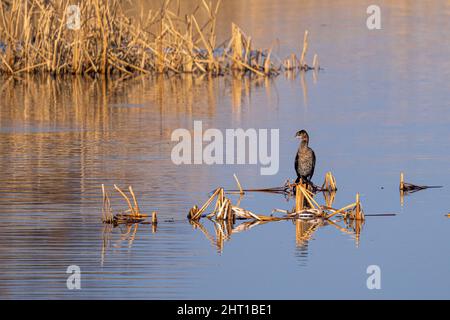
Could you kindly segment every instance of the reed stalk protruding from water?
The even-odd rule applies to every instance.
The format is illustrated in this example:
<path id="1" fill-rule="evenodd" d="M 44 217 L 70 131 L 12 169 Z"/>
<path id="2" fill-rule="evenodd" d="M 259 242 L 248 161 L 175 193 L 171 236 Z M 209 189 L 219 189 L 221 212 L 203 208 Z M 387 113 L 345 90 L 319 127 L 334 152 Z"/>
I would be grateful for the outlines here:
<path id="1" fill-rule="evenodd" d="M 237 176 L 236 175 L 235 173 L 234 175 L 233 175 L 237 185 L 238 186 L 240 195 L 243 195 L 244 193 L 243 189 L 239 181 Z"/>
<path id="2" fill-rule="evenodd" d="M 103 201 L 102 214 L 102 222 L 104 223 L 117 225 L 121 224 L 138 223 L 144 222 L 148 215 L 141 213 L 139 205 L 135 194 L 132 187 L 130 185 L 128 188 L 132 201 L 131 201 L 129 196 L 118 186 L 114 184 L 114 188 L 125 200 L 128 206 L 128 210 L 122 211 L 114 215 L 111 207 L 110 198 L 108 193 L 105 188 L 104 184 L 102 184 Z M 152 224 L 157 225 L 157 219 L 156 212 L 152 212 Z"/>
<path id="3" fill-rule="evenodd" d="M 402 196 L 402 192 L 407 194 L 410 193 L 416 192 L 422 190 L 432 188 L 440 188 L 443 186 L 425 186 L 417 185 L 405 182 L 404 179 L 404 174 L 402 171 L 400 174 L 400 180 L 399 189 Z"/>

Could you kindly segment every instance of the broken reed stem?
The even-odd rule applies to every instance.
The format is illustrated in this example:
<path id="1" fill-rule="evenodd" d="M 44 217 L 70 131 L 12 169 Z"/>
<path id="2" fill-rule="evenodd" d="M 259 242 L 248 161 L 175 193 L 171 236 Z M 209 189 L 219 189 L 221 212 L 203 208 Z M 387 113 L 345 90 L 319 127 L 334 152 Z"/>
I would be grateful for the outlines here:
<path id="1" fill-rule="evenodd" d="M 131 212 L 131 214 L 134 214 L 134 209 L 132 205 L 128 196 L 115 184 L 114 183 L 114 188 L 123 196 L 126 201 Z"/>
<path id="2" fill-rule="evenodd" d="M 242 41 L 242 34 L 238 26 L 233 23 L 232 24 L 232 57 L 233 63 L 232 65 L 233 69 L 242 70 L 242 52 L 243 48 Z"/>
<path id="3" fill-rule="evenodd" d="M 356 218 L 357 220 L 361 220 L 361 216 L 360 203 L 360 197 L 358 192 L 356 195 L 356 199 L 355 203 L 356 203 L 355 207 L 356 213 Z"/>
<path id="4" fill-rule="evenodd" d="M 192 216 L 191 215 L 191 219 L 196 220 L 198 220 L 201 216 L 202 214 L 210 204 L 219 192 L 223 191 L 223 188 L 217 188 L 215 192 L 213 194 L 201 208 Z"/>
<path id="5" fill-rule="evenodd" d="M 432 188 L 441 188 L 442 186 L 435 185 L 435 186 L 422 186 L 404 182 L 404 176 L 403 172 L 401 172 L 400 177 L 400 183 L 399 188 L 401 192 L 401 196 L 403 196 L 402 192 L 407 193 L 412 193 L 421 190 Z"/>
<path id="6" fill-rule="evenodd" d="M 227 202 L 228 201 L 224 201 L 220 202 L 221 206 L 220 204 L 219 210 L 216 216 L 217 219 L 222 219 L 222 217 L 224 213 Z"/>
<path id="7" fill-rule="evenodd" d="M 270 59 L 272 50 L 272 47 L 271 47 L 268 52 L 264 64 L 264 72 L 267 76 L 268 75 L 271 73 L 271 63 Z"/>
<path id="8" fill-rule="evenodd" d="M 307 189 L 305 185 L 299 184 L 300 189 L 302 193 L 308 202 L 311 207 L 311 208 L 320 210 L 320 207 L 318 203 L 314 200 L 312 192 L 311 192 Z"/>
<path id="9" fill-rule="evenodd" d="M 319 67 L 319 62 L 318 55 L 316 54 L 314 54 L 312 67 L 313 67 L 314 70 L 319 70 L 320 66 Z"/>
<path id="10" fill-rule="evenodd" d="M 157 218 L 157 213 L 158 212 L 154 211 L 152 213 L 152 224 L 155 225 L 158 223 Z"/>
<path id="11" fill-rule="evenodd" d="M 255 214 L 251 212 L 246 210 L 247 215 L 248 214 L 253 218 L 257 220 L 261 220 L 261 218 L 257 215 L 255 215 Z"/>
<path id="12" fill-rule="evenodd" d="M 400 174 L 400 184 L 399 188 L 402 192 L 403 191 L 405 190 L 404 183 L 404 174 L 402 171 Z"/>
<path id="13" fill-rule="evenodd" d="M 132 187 L 129 185 L 129 191 L 133 199 L 134 207 L 129 197 L 115 184 L 114 187 L 121 195 L 126 201 L 129 209 L 113 215 L 110 202 L 109 195 L 105 188 L 104 184 L 102 184 L 103 202 L 103 207 L 102 212 L 103 222 L 112 224 L 116 225 L 120 224 L 139 223 L 144 221 L 149 216 L 141 213 L 138 202 Z M 155 211 L 152 219 L 156 219 L 155 215 L 156 213 Z"/>
<path id="14" fill-rule="evenodd" d="M 235 180 L 237 184 L 239 191 L 240 189 L 240 194 L 243 195 L 244 193 L 243 189 L 236 175 L 237 174 L 233 174 Z"/>
<path id="15" fill-rule="evenodd" d="M 139 215 L 140 213 L 140 209 L 137 201 L 135 195 L 131 186 L 129 186 L 129 191 L 132 196 L 134 203 L 134 213 L 135 215 Z"/>
<path id="16" fill-rule="evenodd" d="M 102 194 L 103 198 L 102 215 L 102 220 L 105 221 L 106 221 L 106 211 L 105 213 L 106 207 L 105 208 L 106 204 L 106 194 L 104 184 L 102 184 Z"/>
<path id="17" fill-rule="evenodd" d="M 338 214 L 344 213 L 345 211 L 350 209 L 355 208 L 356 203 L 352 203 L 352 204 L 346 206 L 340 209 L 335 211 L 327 216 L 326 219 L 329 219 Z"/>
<path id="18" fill-rule="evenodd" d="M 300 212 L 304 207 L 304 198 L 303 193 L 301 190 L 300 184 L 297 184 L 295 188 L 296 192 L 295 197 L 295 212 Z"/>
<path id="19" fill-rule="evenodd" d="M 321 210 L 319 204 L 314 200 L 313 195 L 307 188 L 307 185 L 301 183 L 297 183 L 295 189 L 296 187 L 295 198 L 296 202 L 295 203 L 295 212 L 301 212 L 305 207 L 304 199 L 305 200 L 306 199 L 311 209 L 316 209 L 320 211 Z"/>
<path id="20" fill-rule="evenodd" d="M 309 34 L 308 30 L 305 30 L 303 42 L 303 49 L 301 54 L 300 63 L 302 67 L 306 66 L 305 60 L 308 48 L 308 34 Z"/>
<path id="21" fill-rule="evenodd" d="M 356 212 L 355 219 L 358 220 L 364 220 L 364 215 L 362 211 L 360 201 L 360 196 L 358 192 L 356 195 L 356 202 L 355 208 Z"/>

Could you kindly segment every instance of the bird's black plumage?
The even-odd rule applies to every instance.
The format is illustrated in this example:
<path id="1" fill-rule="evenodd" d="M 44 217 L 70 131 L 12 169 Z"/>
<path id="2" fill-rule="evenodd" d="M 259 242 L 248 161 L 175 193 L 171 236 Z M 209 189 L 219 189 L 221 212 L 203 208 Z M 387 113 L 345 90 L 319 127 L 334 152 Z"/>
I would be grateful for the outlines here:
<path id="1" fill-rule="evenodd" d="M 302 131 L 297 132 L 296 137 L 300 137 L 301 141 L 295 160 L 295 169 L 297 174 L 297 178 L 296 183 L 300 182 L 302 180 L 307 183 L 310 183 L 312 177 L 314 173 L 316 159 L 314 151 L 309 147 L 309 134 L 304 130 L 300 130 Z"/>

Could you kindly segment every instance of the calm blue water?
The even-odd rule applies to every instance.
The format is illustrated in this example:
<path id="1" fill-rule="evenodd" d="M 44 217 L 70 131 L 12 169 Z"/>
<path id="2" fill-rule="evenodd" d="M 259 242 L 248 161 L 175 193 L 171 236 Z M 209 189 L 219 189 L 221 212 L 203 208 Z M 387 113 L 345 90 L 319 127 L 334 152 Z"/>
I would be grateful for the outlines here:
<path id="1" fill-rule="evenodd" d="M 119 83 L 75 79 L 55 80 L 26 77 L 22 80 L 0 80 L 0 271 L 0 297 L 4 299 L 21 298 L 99 298 L 153 299 L 242 298 L 296 299 L 301 298 L 450 298 L 450 286 L 448 246 L 450 242 L 450 220 L 444 215 L 450 211 L 450 139 L 450 98 L 447 86 L 450 80 L 450 49 L 447 32 L 450 19 L 450 4 L 446 1 L 382 2 L 382 30 L 370 31 L 365 27 L 367 1 L 340 1 L 330 5 L 327 1 L 257 1 L 226 1 L 218 25 L 224 39 L 233 20 L 254 38 L 256 46 L 269 47 L 274 39 L 280 39 L 275 51 L 281 57 L 300 49 L 305 28 L 310 32 L 309 62 L 317 51 L 323 71 L 290 78 L 284 74 L 268 80 L 219 78 L 142 78 Z M 339 188 L 334 206 L 339 207 L 352 203 L 358 191 L 366 214 L 395 213 L 394 217 L 368 217 L 358 238 L 329 225 L 318 227 L 309 240 L 298 241 L 295 222 L 287 221 L 258 225 L 246 231 L 234 233 L 223 243 L 216 241 L 213 222 L 201 220 L 212 240 L 185 219 L 189 208 L 206 200 L 210 191 L 217 187 L 236 188 L 232 173 L 236 173 L 245 188 L 278 186 L 295 176 L 293 164 L 298 141 L 293 138 L 296 130 L 308 129 L 317 158 L 314 182 L 321 184 L 327 171 L 333 171 Z M 205 128 L 272 128 L 280 130 L 280 171 L 274 176 L 261 176 L 257 165 L 175 166 L 170 159 L 172 130 L 192 127 L 194 120 L 202 120 Z M 101 183 L 133 186 L 143 212 L 159 211 L 159 222 L 156 232 L 148 225 L 107 229 L 101 222 Z M 294 202 L 279 195 L 247 194 L 240 205 L 256 213 L 270 214 L 273 208 L 291 209 Z M 445 186 L 441 189 L 425 190 L 406 197 L 402 207 L 398 189 L 400 171 L 404 171 L 408 182 Z M 66 267 L 74 264 L 81 267 L 81 291 L 66 289 Z M 381 290 L 367 290 L 368 265 L 378 265 L 381 269 Z M 126 208 L 123 200 L 115 196 L 112 208 Z"/>

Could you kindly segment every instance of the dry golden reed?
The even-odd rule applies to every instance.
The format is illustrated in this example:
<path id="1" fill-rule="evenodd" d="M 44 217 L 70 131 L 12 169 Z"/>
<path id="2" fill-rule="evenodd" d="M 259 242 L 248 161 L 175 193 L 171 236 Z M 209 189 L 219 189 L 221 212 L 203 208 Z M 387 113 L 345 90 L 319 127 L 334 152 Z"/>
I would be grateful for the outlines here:
<path id="1" fill-rule="evenodd" d="M 277 66 L 271 58 L 271 50 L 256 49 L 251 47 L 251 39 L 236 25 L 232 23 L 230 40 L 219 46 L 216 42 L 216 20 L 220 6 L 220 1 L 200 0 L 195 10 L 190 14 L 180 15 L 179 2 L 167 0 L 158 9 L 141 12 L 141 17 L 131 19 L 124 7 L 129 1 L 111 0 L 86 0 L 79 2 L 80 24 L 76 29 L 68 27 L 71 17 L 69 8 L 73 3 L 68 0 L 7 0 L 0 3 L 0 72 L 10 74 L 18 74 L 26 72 L 60 74 L 97 74 L 110 75 L 114 74 L 127 75 L 155 73 L 209 73 L 215 75 L 220 75 L 230 72 L 248 73 L 263 76 L 277 74 L 282 70 L 307 70 L 312 69 L 304 62 L 308 46 L 308 33 L 305 32 L 304 44 L 300 60 L 293 54 Z M 313 66 L 318 69 L 317 56 Z"/>

